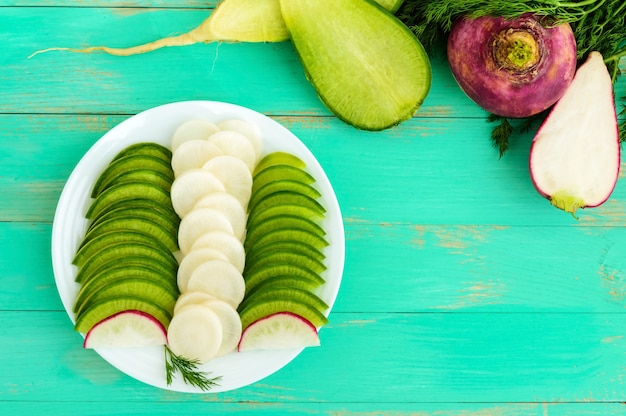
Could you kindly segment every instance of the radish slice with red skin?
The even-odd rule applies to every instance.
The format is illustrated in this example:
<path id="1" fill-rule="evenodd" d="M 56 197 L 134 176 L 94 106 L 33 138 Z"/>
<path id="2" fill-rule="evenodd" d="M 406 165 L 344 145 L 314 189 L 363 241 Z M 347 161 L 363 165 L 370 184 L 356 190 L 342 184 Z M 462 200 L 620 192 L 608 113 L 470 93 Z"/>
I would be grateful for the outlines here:
<path id="1" fill-rule="evenodd" d="M 101 321 L 91 328 L 86 335 L 84 342 L 84 348 L 92 349 L 99 348 L 118 348 L 141 347 L 165 345 L 167 341 L 167 334 L 166 330 L 160 322 L 149 314 L 140 311 L 130 310 L 115 314 Z"/>
<path id="2" fill-rule="evenodd" d="M 260 319 L 249 325 L 243 332 L 238 348 L 239 352 L 262 349 L 268 350 L 291 348 L 301 348 L 315 346 L 320 346 L 320 341 L 316 327 L 307 320 L 300 316 L 289 312 L 280 312 Z"/>
<path id="3" fill-rule="evenodd" d="M 574 215 L 578 208 L 596 207 L 607 201 L 617 182 L 620 166 L 620 149 L 618 129 L 611 78 L 599 52 L 591 52 L 585 63 L 580 66 L 572 82 L 563 96 L 556 104 L 536 134 L 531 147 L 529 164 L 533 183 L 539 193 L 550 200 L 553 205 Z"/>

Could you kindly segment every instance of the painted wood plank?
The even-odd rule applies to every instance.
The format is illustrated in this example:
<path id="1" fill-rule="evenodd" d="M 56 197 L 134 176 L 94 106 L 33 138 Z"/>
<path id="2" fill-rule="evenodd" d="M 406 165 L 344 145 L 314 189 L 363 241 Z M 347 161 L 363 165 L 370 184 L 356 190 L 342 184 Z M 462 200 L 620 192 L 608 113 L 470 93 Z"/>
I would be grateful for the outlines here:
<path id="1" fill-rule="evenodd" d="M 282 370 L 255 384 L 235 391 L 209 395 L 180 394 L 153 388 L 127 377 L 109 365 L 92 351 L 82 349 L 80 336 L 74 333 L 64 312 L 5 312 L 0 315 L 0 337 L 3 341 L 3 352 L 0 356 L 0 402 L 46 401 L 75 402 L 78 397 L 96 403 L 114 399 L 118 402 L 142 402 L 229 403 L 233 402 L 292 403 L 466 403 L 621 402 L 626 394 L 624 375 L 626 364 L 623 314 L 535 314 L 429 313 L 425 314 L 339 313 L 331 315 L 331 323 L 320 332 L 322 347 L 306 350 Z"/>

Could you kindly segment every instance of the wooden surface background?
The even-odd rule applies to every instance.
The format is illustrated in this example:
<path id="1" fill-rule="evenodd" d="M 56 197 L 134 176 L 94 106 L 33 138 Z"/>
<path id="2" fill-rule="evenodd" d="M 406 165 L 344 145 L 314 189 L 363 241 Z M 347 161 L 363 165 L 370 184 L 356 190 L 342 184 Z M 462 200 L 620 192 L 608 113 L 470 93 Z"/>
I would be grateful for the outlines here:
<path id="1" fill-rule="evenodd" d="M 600 208 L 579 212 L 579 221 L 556 209 L 536 193 L 530 181 L 527 164 L 531 135 L 518 137 L 501 160 L 489 140 L 490 128 L 484 113 L 459 91 L 444 61 L 433 59 L 433 90 L 415 118 L 395 128 L 376 133 L 355 130 L 330 115 L 307 82 L 291 44 L 202 44 L 126 58 L 54 52 L 27 59 L 33 51 L 53 46 L 131 45 L 190 30 L 208 16 L 217 1 L 184 0 L 0 0 L 0 410 L 7 415 L 127 414 L 148 415 L 243 414 L 276 415 L 436 415 L 441 416 L 626 415 L 626 243 L 626 182 L 622 177 L 610 200 Z M 176 393 L 147 386 L 117 371 L 94 352 L 84 349 L 58 297 L 51 266 L 50 241 L 53 214 L 63 185 L 81 156 L 109 129 L 138 112 L 164 103 L 196 99 L 233 102 L 270 116 L 294 132 L 318 158 L 334 186 L 345 218 L 346 260 L 342 286 L 328 325 L 320 332 L 322 347 L 306 350 L 282 370 L 255 384 L 228 393 L 197 395 Z M 626 80 L 622 79 L 618 90 L 625 92 Z"/>

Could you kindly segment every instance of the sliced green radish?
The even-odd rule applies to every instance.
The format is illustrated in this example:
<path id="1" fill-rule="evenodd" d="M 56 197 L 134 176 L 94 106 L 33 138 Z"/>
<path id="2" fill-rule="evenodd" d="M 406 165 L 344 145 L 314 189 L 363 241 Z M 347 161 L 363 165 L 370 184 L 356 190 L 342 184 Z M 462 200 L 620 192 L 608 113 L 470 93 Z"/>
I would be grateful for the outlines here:
<path id="1" fill-rule="evenodd" d="M 310 322 L 301 316 L 288 312 L 279 312 L 274 314 L 261 318 L 248 326 L 243 332 L 238 348 L 240 352 L 255 350 L 269 350 L 293 348 L 301 348 L 315 346 L 320 346 L 320 341 L 316 327 Z"/>
<path id="2" fill-rule="evenodd" d="M 319 199 L 322 195 L 319 191 L 309 184 L 289 179 L 281 179 L 268 183 L 261 187 L 256 189 L 254 194 L 250 199 L 248 206 L 250 210 L 253 210 L 257 203 L 266 197 L 275 193 L 282 192 L 287 192 L 300 194 L 315 200 Z"/>
<path id="3" fill-rule="evenodd" d="M 178 240 L 179 246 L 181 251 L 184 255 L 188 254 L 192 246 L 198 238 L 207 233 L 216 231 L 225 232 L 234 236 L 233 226 L 225 215 L 221 212 L 215 209 L 209 208 L 201 208 L 192 210 L 187 216 L 182 219 L 179 227 Z"/>
<path id="4" fill-rule="evenodd" d="M 151 169 L 137 168 L 139 169 L 134 169 L 124 172 L 113 178 L 105 184 L 101 185 L 99 192 L 95 191 L 94 197 L 111 186 L 122 183 L 135 182 L 147 182 L 159 186 L 169 193 L 173 181 L 172 177 Z"/>
<path id="5" fill-rule="evenodd" d="M 186 172 L 174 180 L 171 189 L 171 201 L 175 211 L 183 219 L 193 208 L 199 199 L 210 193 L 217 192 L 221 192 L 225 191 L 224 185 L 214 174 L 202 169 L 194 169 Z"/>
<path id="6" fill-rule="evenodd" d="M 261 132 L 256 124 L 240 119 L 227 119 L 218 123 L 217 125 L 220 130 L 227 130 L 239 132 L 249 140 L 253 146 L 257 159 L 260 155 L 263 147 Z"/>
<path id="7" fill-rule="evenodd" d="M 156 172 L 158 172 L 172 180 L 174 176 L 169 160 L 167 161 L 161 158 L 150 155 L 140 154 L 130 154 L 113 161 L 105 168 L 96 181 L 93 188 L 91 196 L 95 197 L 102 193 L 104 189 L 110 187 L 111 183 L 119 178 L 121 174 L 138 169 L 147 169 Z"/>
<path id="8" fill-rule="evenodd" d="M 108 188 L 100 194 L 91 204 L 85 216 L 89 219 L 93 219 L 114 205 L 123 201 L 130 201 L 139 198 L 150 199 L 157 203 L 166 207 L 171 207 L 170 193 L 158 186 L 150 183 L 140 182 L 129 182 L 114 185 Z"/>
<path id="9" fill-rule="evenodd" d="M 247 216 L 246 212 L 240 201 L 231 194 L 226 192 L 214 192 L 203 197 L 196 203 L 193 209 L 209 208 L 217 210 L 223 213 L 228 219 L 232 226 L 234 235 L 239 239 L 242 240 L 245 235 L 246 230 Z"/>
<path id="10" fill-rule="evenodd" d="M 205 119 L 195 118 L 182 123 L 176 130 L 173 135 L 171 144 L 172 150 L 175 153 L 181 145 L 185 142 L 193 140 L 205 140 L 212 134 L 219 130 L 215 124 Z"/>
<path id="11" fill-rule="evenodd" d="M 193 250 L 183 257 L 178 268 L 177 279 L 177 284 L 180 291 L 183 292 L 187 291 L 187 284 L 194 270 L 201 264 L 214 260 L 229 261 L 225 254 L 220 251 L 214 249 L 204 248 L 206 249 Z"/>
<path id="12" fill-rule="evenodd" d="M 306 286 L 316 288 L 325 283 L 325 280 L 318 274 L 304 267 L 298 265 L 286 264 L 282 264 L 278 265 L 272 265 L 256 269 L 250 273 L 244 273 L 246 292 L 252 292 L 259 285 L 270 279 L 282 276 L 288 276 L 303 281 L 303 283 L 300 287 Z"/>
<path id="13" fill-rule="evenodd" d="M 279 228 L 262 235 L 255 239 L 253 243 L 248 240 L 244 243 L 244 249 L 251 251 L 261 248 L 264 244 L 270 244 L 279 241 L 291 241 L 304 243 L 321 250 L 328 246 L 329 244 L 325 238 L 316 234 L 305 230 L 293 228 Z"/>
<path id="14" fill-rule="evenodd" d="M 205 292 L 197 291 L 186 291 L 182 292 L 178 298 L 174 307 L 173 315 L 175 316 L 180 310 L 189 305 L 201 305 L 217 298 Z"/>
<path id="15" fill-rule="evenodd" d="M 222 343 L 223 335 L 223 329 L 219 318 L 216 313 L 209 308 L 199 305 L 189 305 L 181 310 L 172 318 L 168 328 L 167 338 L 169 347 L 174 354 L 192 360 L 197 360 L 201 364 L 206 363 L 217 355 Z"/>
<path id="16" fill-rule="evenodd" d="M 189 170 L 202 168 L 205 163 L 212 158 L 223 154 L 223 152 L 214 144 L 206 140 L 190 140 L 183 143 L 174 151 L 171 163 L 175 177 L 178 177 Z"/>
<path id="17" fill-rule="evenodd" d="M 321 262 L 325 259 L 325 254 L 314 247 L 299 241 L 278 241 L 264 245 L 261 247 L 256 247 L 252 246 L 249 252 L 247 253 L 246 264 L 253 264 L 263 257 L 274 253 L 289 252 L 301 254 Z"/>
<path id="18" fill-rule="evenodd" d="M 253 185 L 252 194 L 256 193 L 258 189 L 271 182 L 287 179 L 307 184 L 313 184 L 316 180 L 311 174 L 304 170 L 287 164 L 275 164 L 257 172 L 253 176 Z"/>
<path id="19" fill-rule="evenodd" d="M 130 217 L 135 217 L 143 218 L 158 224 L 169 231 L 176 233 L 180 222 L 180 219 L 173 209 L 166 209 L 161 205 L 145 200 L 139 201 L 128 201 L 128 203 L 122 203 L 112 206 L 92 221 L 88 228 L 87 233 L 103 222 L 111 219 L 125 216 Z"/>
<path id="20" fill-rule="evenodd" d="M 318 223 L 307 218 L 293 215 L 279 215 L 257 223 L 252 228 L 248 228 L 246 236 L 246 241 L 249 241 L 248 245 L 251 247 L 254 246 L 254 241 L 266 234 L 280 228 L 298 229 L 307 231 L 323 238 L 326 234 L 326 231 Z"/>
<path id="21" fill-rule="evenodd" d="M 245 258 L 246 254 L 242 242 L 233 235 L 227 232 L 219 231 L 213 231 L 204 234 L 195 240 L 191 247 L 190 252 L 192 252 L 206 248 L 220 251 L 225 255 L 230 263 L 234 265 L 239 272 L 243 272 L 245 265 Z"/>
<path id="22" fill-rule="evenodd" d="M 307 77 L 326 106 L 339 118 L 357 128 L 369 130 L 380 130 L 391 127 L 412 117 L 427 96 L 431 83 L 431 70 L 429 58 L 420 42 L 409 29 L 394 16 L 372 1 L 354 0 L 335 0 L 331 2 L 324 2 L 305 0 L 280 0 L 282 14 Z"/>
<path id="23" fill-rule="evenodd" d="M 279 312 L 290 312 L 301 316 L 310 322 L 316 327 L 320 327 L 329 322 L 326 316 L 313 307 L 305 303 L 290 299 L 272 300 L 274 299 L 262 299 L 257 302 L 248 305 L 245 309 L 241 309 L 239 312 L 244 330 L 251 324 L 257 320 Z"/>
<path id="24" fill-rule="evenodd" d="M 250 273 L 259 268 L 263 267 L 267 267 L 273 264 L 292 264 L 304 267 L 316 273 L 320 274 L 326 270 L 327 268 L 325 264 L 316 259 L 300 253 L 294 252 L 277 252 L 275 251 L 262 257 L 258 257 L 254 262 L 247 262 L 245 272 L 245 274 Z"/>
<path id="25" fill-rule="evenodd" d="M 242 334 L 242 324 L 237 310 L 228 303 L 218 299 L 212 299 L 214 300 L 204 301 L 202 305 L 211 309 L 218 317 L 222 325 L 222 342 L 216 356 L 221 356 L 233 351 L 236 349 Z"/>
<path id="26" fill-rule="evenodd" d="M 304 290 L 310 292 L 314 292 L 325 282 L 318 280 L 314 281 L 300 276 L 292 275 L 279 275 L 275 276 L 269 277 L 261 281 L 253 282 L 253 284 L 246 283 L 246 294 L 243 300 L 260 290 L 264 290 L 276 287 L 286 287 Z"/>
<path id="27" fill-rule="evenodd" d="M 269 300 L 292 299 L 312 306 L 319 311 L 323 313 L 329 308 L 328 304 L 313 292 L 302 288 L 293 287 L 285 285 L 269 285 L 261 287 L 245 297 L 244 301 L 240 304 L 239 309 L 242 310 L 249 306 L 262 300 Z"/>
<path id="28" fill-rule="evenodd" d="M 113 162 L 123 157 L 137 154 L 153 156 L 159 158 L 168 163 L 170 162 L 172 155 L 172 151 L 166 147 L 158 143 L 152 142 L 138 142 L 140 143 L 135 143 L 128 146 L 122 150 L 114 157 Z"/>
<path id="29" fill-rule="evenodd" d="M 248 230 L 252 230 L 257 226 L 268 219 L 283 216 L 299 216 L 314 221 L 323 219 L 324 215 L 320 213 L 319 209 L 315 209 L 305 206 L 290 204 L 284 205 L 275 205 L 264 209 L 249 213 L 247 224 Z"/>
<path id="30" fill-rule="evenodd" d="M 116 296 L 103 299 L 90 305 L 81 315 L 77 316 L 75 326 L 75 330 L 82 333 L 86 333 L 95 325 L 106 318 L 114 315 L 118 313 L 130 310 L 135 310 L 143 312 L 152 316 L 156 319 L 166 328 L 167 328 L 171 319 L 171 313 L 164 309 L 159 305 L 148 299 L 135 296 Z"/>
<path id="31" fill-rule="evenodd" d="M 144 312 L 131 310 L 118 313 L 108 317 L 94 325 L 87 333 L 83 344 L 84 348 L 94 349 L 101 348 L 137 348 L 162 345 L 167 344 L 167 333 L 165 327 L 156 319 L 152 316 Z"/>
<path id="32" fill-rule="evenodd" d="M 231 194 L 240 202 L 243 207 L 247 206 L 251 195 L 252 183 L 252 175 L 247 165 L 240 159 L 233 156 L 224 155 L 215 157 L 209 160 L 202 168 L 216 176 L 222 183 L 226 192 Z"/>
<path id="33" fill-rule="evenodd" d="M 306 168 L 306 164 L 298 157 L 293 154 L 288 152 L 277 151 L 268 154 L 261 159 L 257 164 L 254 171 L 253 176 L 255 176 L 260 172 L 265 169 L 271 166 L 280 165 L 288 165 L 298 169 L 302 170 Z"/>
<path id="34" fill-rule="evenodd" d="M 225 155 L 229 155 L 238 158 L 243 161 L 251 172 L 253 171 L 256 164 L 257 159 L 255 150 L 251 142 L 242 134 L 235 131 L 221 130 L 211 135 L 208 140 L 218 146 Z"/>
<path id="35" fill-rule="evenodd" d="M 326 211 L 326 209 L 317 200 L 303 194 L 286 190 L 284 191 L 277 191 L 266 196 L 259 200 L 254 206 L 249 209 L 250 215 L 254 215 L 254 213 L 263 211 L 268 208 L 276 206 L 293 205 L 304 207 L 316 211 L 319 217 L 323 217 Z"/>
<path id="36" fill-rule="evenodd" d="M 192 291 L 201 291 L 227 302 L 235 308 L 240 304 L 243 299 L 245 292 L 245 283 L 241 274 L 231 263 L 221 260 L 213 260 L 198 265 L 193 271 L 187 283 L 187 290 Z"/>

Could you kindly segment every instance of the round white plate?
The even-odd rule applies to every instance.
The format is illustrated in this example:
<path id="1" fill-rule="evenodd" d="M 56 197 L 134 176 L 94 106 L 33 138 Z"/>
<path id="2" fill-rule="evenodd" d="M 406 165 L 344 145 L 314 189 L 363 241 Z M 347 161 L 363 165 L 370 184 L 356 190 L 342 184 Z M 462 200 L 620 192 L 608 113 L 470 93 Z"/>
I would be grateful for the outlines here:
<path id="1" fill-rule="evenodd" d="M 96 142 L 82 158 L 73 171 L 64 187 L 56 209 L 52 231 L 52 264 L 57 287 L 64 306 L 71 320 L 75 323 L 75 316 L 72 309 L 79 287 L 74 280 L 78 269 L 70 263 L 86 231 L 88 223 L 84 215 L 91 202 L 91 188 L 102 171 L 119 151 L 136 142 L 151 141 L 169 146 L 172 135 L 179 125 L 192 118 L 204 118 L 215 123 L 228 118 L 239 118 L 256 124 L 262 133 L 263 143 L 263 154 L 279 150 L 290 152 L 300 157 L 307 165 L 308 170 L 317 180 L 317 187 L 322 195 L 321 202 L 328 210 L 324 226 L 328 233 L 327 237 L 330 245 L 325 249 L 328 269 L 325 273 L 326 282 L 320 289 L 319 295 L 332 307 L 339 289 L 344 265 L 345 244 L 342 217 L 336 196 L 326 175 L 319 163 L 305 145 L 292 133 L 274 120 L 252 110 L 228 103 L 205 101 L 188 101 L 167 104 L 144 111 L 117 125 Z M 302 349 L 271 351 L 233 352 L 201 366 L 199 370 L 208 372 L 210 377 L 220 376 L 219 386 L 213 387 L 209 392 L 222 392 L 242 387 L 258 381 L 276 372 L 296 357 Z M 112 365 L 135 379 L 160 388 L 183 392 L 204 392 L 198 388 L 186 384 L 177 376 L 169 386 L 166 381 L 163 347 L 133 349 L 97 349 L 98 353 Z"/>

